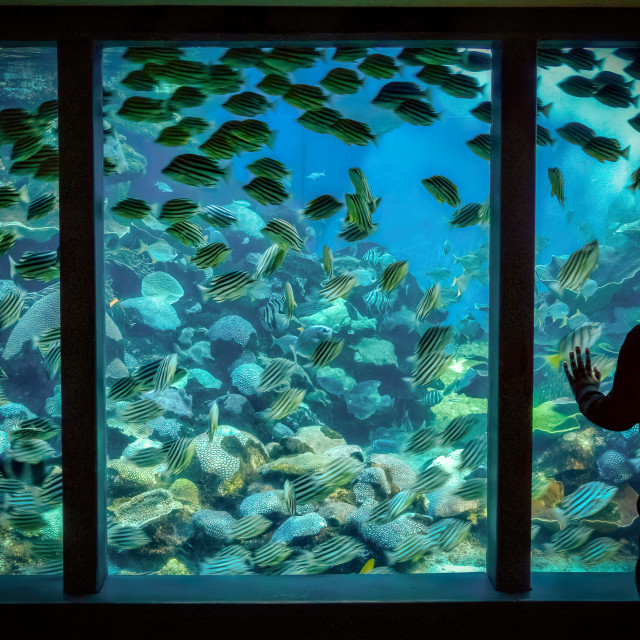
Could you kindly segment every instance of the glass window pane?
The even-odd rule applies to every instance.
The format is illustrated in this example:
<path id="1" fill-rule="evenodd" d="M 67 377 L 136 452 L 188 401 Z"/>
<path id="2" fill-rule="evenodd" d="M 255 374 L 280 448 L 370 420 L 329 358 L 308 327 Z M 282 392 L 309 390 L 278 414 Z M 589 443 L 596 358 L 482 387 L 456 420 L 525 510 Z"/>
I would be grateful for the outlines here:
<path id="1" fill-rule="evenodd" d="M 107 346 L 110 573 L 289 573 L 418 572 L 483 571 L 486 545 L 486 451 L 490 76 L 490 52 L 449 48 L 168 48 L 142 47 L 105 49 L 105 294 L 108 305 Z"/>
<path id="2" fill-rule="evenodd" d="M 637 170 L 640 147 L 637 143 L 637 90 L 633 51 L 604 49 L 543 49 L 539 50 L 537 201 L 535 336 L 532 568 L 539 571 L 631 571 L 638 555 L 637 491 L 640 486 L 637 459 L 640 437 L 633 421 L 617 432 L 598 427 L 581 414 L 561 365 L 575 345 L 591 348 L 591 360 L 602 372 L 601 392 L 611 391 L 619 351 L 628 331 L 640 321 L 638 310 L 640 247 L 636 230 L 638 221 Z"/>
<path id="3" fill-rule="evenodd" d="M 0 513 L 0 574 L 49 574 L 62 572 L 62 511 L 60 419 L 61 415 L 58 219 L 57 82 L 56 50 L 52 47 L 0 47 L 0 327 L 4 347 L 0 361 Z"/>

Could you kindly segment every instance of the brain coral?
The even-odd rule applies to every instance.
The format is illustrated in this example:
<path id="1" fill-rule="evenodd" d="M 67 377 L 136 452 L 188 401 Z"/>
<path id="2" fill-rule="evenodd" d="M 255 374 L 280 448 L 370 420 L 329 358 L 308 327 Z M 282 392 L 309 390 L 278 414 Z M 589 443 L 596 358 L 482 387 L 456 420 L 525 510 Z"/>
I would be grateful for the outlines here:
<path id="1" fill-rule="evenodd" d="M 2 358 L 7 360 L 20 353 L 24 343 L 40 335 L 46 331 L 60 326 L 60 292 L 56 291 L 37 300 L 24 314 L 13 328 L 6 343 Z"/>
<path id="2" fill-rule="evenodd" d="M 253 395 L 257 393 L 256 388 L 261 374 L 263 370 L 258 364 L 243 364 L 234 369 L 231 375 L 233 385 L 244 395 Z"/>
<path id="3" fill-rule="evenodd" d="M 328 524 L 321 516 L 316 513 L 311 513 L 301 516 L 294 516 L 290 517 L 276 530 L 271 539 L 271 542 L 283 542 L 287 544 L 291 543 L 294 539 L 308 536 L 312 536 L 320 532 Z"/>
<path id="4" fill-rule="evenodd" d="M 631 478 L 634 470 L 627 460 L 625 456 L 616 450 L 611 449 L 606 451 L 598 458 L 597 463 L 600 478 L 606 482 L 611 482 L 617 484 L 625 482 Z"/>
<path id="5" fill-rule="evenodd" d="M 178 281 L 173 277 L 167 273 L 158 271 L 149 274 L 142 279 L 141 291 L 144 297 L 162 297 L 167 303 L 171 304 L 178 301 L 184 294 L 184 290 Z"/>
<path id="6" fill-rule="evenodd" d="M 150 522 L 167 515 L 173 510 L 183 507 L 180 502 L 175 501 L 171 493 L 165 489 L 156 489 L 142 493 L 120 505 L 113 511 L 119 524 L 138 526 L 142 527 Z"/>
<path id="7" fill-rule="evenodd" d="M 214 323 L 207 332 L 208 337 L 213 341 L 221 341 L 234 342 L 242 346 L 246 346 L 250 340 L 252 336 L 256 335 L 256 331 L 252 325 L 248 321 L 241 317 L 236 315 L 229 315 L 221 318 Z"/>
<path id="8" fill-rule="evenodd" d="M 268 490 L 247 496 L 241 503 L 239 507 L 239 511 L 242 516 L 255 515 L 266 515 L 274 513 L 286 513 L 286 508 L 284 504 L 281 490 Z"/>
<path id="9" fill-rule="evenodd" d="M 403 515 L 390 523 L 378 525 L 370 524 L 362 524 L 360 528 L 360 537 L 365 541 L 380 549 L 391 549 L 397 546 L 401 542 L 413 535 L 419 533 L 426 533 L 428 527 L 410 518 L 406 515 Z M 354 512 L 353 516 L 358 515 Z"/>
<path id="10" fill-rule="evenodd" d="M 61 409 L 61 385 L 55 385 L 54 390 L 54 396 L 47 399 L 45 405 L 45 409 L 48 415 L 52 417 L 61 417 L 62 414 Z"/>
<path id="11" fill-rule="evenodd" d="M 107 337 L 112 339 L 118 341 L 122 340 L 122 334 L 120 330 L 116 324 L 113 320 L 109 315 L 105 313 L 105 333 Z"/>
<path id="12" fill-rule="evenodd" d="M 219 540 L 225 540 L 228 536 L 230 527 L 234 524 L 235 520 L 228 512 L 224 511 L 200 510 L 192 515 L 192 521 L 197 527 L 201 527 L 207 535 Z"/>
<path id="13" fill-rule="evenodd" d="M 174 308 L 167 301 L 164 297 L 158 296 L 152 297 L 142 296 L 144 297 L 132 298 L 121 301 L 122 307 L 126 309 L 132 309 L 136 311 L 141 321 L 149 327 L 160 330 L 176 330 L 180 325 L 180 320 Z"/>

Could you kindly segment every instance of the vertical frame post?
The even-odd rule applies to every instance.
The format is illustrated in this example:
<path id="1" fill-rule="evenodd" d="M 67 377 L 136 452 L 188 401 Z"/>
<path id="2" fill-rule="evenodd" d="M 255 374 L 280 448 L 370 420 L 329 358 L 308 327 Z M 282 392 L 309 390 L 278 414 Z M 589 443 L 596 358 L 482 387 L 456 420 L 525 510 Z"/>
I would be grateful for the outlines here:
<path id="1" fill-rule="evenodd" d="M 90 40 L 61 40 L 58 44 L 60 186 L 61 346 L 64 549 L 64 591 L 70 595 L 99 592 L 106 573 L 105 508 L 104 358 L 104 327 L 105 317 L 103 259 L 102 168 L 102 105 L 101 58 L 99 48 Z"/>
<path id="2" fill-rule="evenodd" d="M 488 403 L 488 521 L 489 539 L 487 557 L 487 572 L 492 583 L 498 591 L 517 592 L 530 590 L 530 546 L 532 438 L 533 318 L 535 251 L 535 179 L 537 42 L 533 39 L 505 39 L 494 49 L 492 83 L 492 140 L 491 173 L 489 371 L 490 387 Z"/>

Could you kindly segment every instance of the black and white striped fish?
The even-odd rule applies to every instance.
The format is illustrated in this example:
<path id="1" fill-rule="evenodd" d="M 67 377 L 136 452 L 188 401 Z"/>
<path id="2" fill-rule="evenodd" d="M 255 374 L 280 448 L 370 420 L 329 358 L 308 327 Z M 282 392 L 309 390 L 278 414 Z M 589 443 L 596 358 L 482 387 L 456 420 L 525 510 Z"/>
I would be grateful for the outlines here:
<path id="1" fill-rule="evenodd" d="M 487 488 L 487 482 L 486 478 L 472 478 L 464 482 L 453 491 L 453 495 L 468 501 L 480 500 L 486 498 Z"/>
<path id="2" fill-rule="evenodd" d="M 290 388 L 279 395 L 271 405 L 267 411 L 267 417 L 272 420 L 279 420 L 294 412 L 302 402 L 306 394 L 306 390 L 294 388 Z"/>
<path id="3" fill-rule="evenodd" d="M 34 438 L 20 438 L 12 443 L 8 456 L 13 460 L 31 465 L 35 465 L 47 459 L 55 456 L 56 452 L 48 443 L 43 440 Z"/>
<path id="4" fill-rule="evenodd" d="M 31 202 L 28 207 L 27 212 L 27 220 L 29 221 L 41 219 L 53 211 L 58 205 L 58 201 L 57 196 L 53 193 L 45 193 Z"/>
<path id="5" fill-rule="evenodd" d="M 269 529 L 273 524 L 271 520 L 261 515 L 250 515 L 239 519 L 229 528 L 229 540 L 247 540 L 261 535 Z"/>
<path id="6" fill-rule="evenodd" d="M 425 534 L 413 534 L 395 546 L 391 551 L 384 551 L 388 564 L 392 566 L 399 563 L 414 561 L 418 560 L 428 552 L 435 550 L 437 544 Z"/>
<path id="7" fill-rule="evenodd" d="M 159 417 L 163 415 L 166 410 L 156 402 L 149 398 L 140 400 L 129 403 L 118 412 L 118 421 L 125 423 L 144 423 Z"/>
<path id="8" fill-rule="evenodd" d="M 132 550 L 145 546 L 151 542 L 149 536 L 140 528 L 136 526 L 113 523 L 107 527 L 107 543 L 114 548 Z"/>
<path id="9" fill-rule="evenodd" d="M 256 550 L 253 554 L 253 561 L 256 566 L 261 567 L 271 567 L 279 565 L 283 562 L 293 553 L 293 549 L 289 547 L 283 542 L 270 542 Z"/>
<path id="10" fill-rule="evenodd" d="M 461 201 L 457 187 L 450 179 L 440 175 L 435 175 L 422 180 L 422 184 L 427 190 L 440 204 L 445 203 L 455 207 L 460 207 Z"/>
<path id="11" fill-rule="evenodd" d="M 344 535 L 340 535 L 329 539 L 313 547 L 312 551 L 315 562 L 326 567 L 333 567 L 338 565 L 347 563 L 359 556 L 365 549 L 365 545 L 352 537 Z"/>
<path id="12" fill-rule="evenodd" d="M 371 511 L 366 521 L 371 524 L 385 524 L 393 521 L 409 509 L 417 497 L 417 493 L 412 487 L 399 492 L 394 496 L 378 503 Z"/>
<path id="13" fill-rule="evenodd" d="M 0 330 L 4 329 L 12 325 L 18 320 L 24 304 L 24 297 L 21 291 L 17 289 L 13 289 L 13 290 L 4 295 L 0 302 Z"/>
<path id="14" fill-rule="evenodd" d="M 207 287 L 199 286 L 201 292 L 205 301 L 212 299 L 217 302 L 221 302 L 227 300 L 234 300 L 248 294 L 250 289 L 257 282 L 251 275 L 244 271 L 234 271 L 218 276 L 213 277 Z"/>
<path id="15" fill-rule="evenodd" d="M 256 279 L 270 276 L 282 263 L 287 253 L 287 249 L 280 246 L 274 243 L 264 252 L 257 263 L 254 275 Z"/>
<path id="16" fill-rule="evenodd" d="M 198 204 L 187 198 L 178 198 L 166 201 L 163 205 L 158 220 L 170 226 L 176 222 L 188 220 L 196 214 L 199 208 Z"/>
<path id="17" fill-rule="evenodd" d="M 260 392 L 265 392 L 276 389 L 281 386 L 289 383 L 290 378 L 296 366 L 295 362 L 282 358 L 272 358 L 267 365 L 262 371 L 256 389 Z"/>
<path id="18" fill-rule="evenodd" d="M 439 433 L 440 446 L 449 446 L 454 444 L 467 435 L 476 423 L 478 417 L 474 414 L 469 414 L 465 416 L 458 416 L 450 421 L 446 427 Z"/>
<path id="19" fill-rule="evenodd" d="M 358 278 L 348 273 L 346 273 L 339 276 L 336 276 L 322 283 L 319 293 L 320 297 L 325 299 L 331 301 L 348 296 L 351 291 L 357 284 L 357 279 Z"/>
<path id="20" fill-rule="evenodd" d="M 471 522 L 465 522 L 456 518 L 447 518 L 437 522 L 441 529 L 437 539 L 437 544 L 440 551 L 447 552 L 456 547 L 468 537 L 472 524 Z"/>
<path id="21" fill-rule="evenodd" d="M 563 264 L 558 273 L 558 282 L 561 292 L 564 288 L 574 291 L 578 291 L 589 278 L 592 272 L 597 266 L 599 258 L 599 244 L 597 239 L 586 244 L 581 248 L 571 254 L 567 261 Z"/>
<path id="22" fill-rule="evenodd" d="M 231 249 L 222 242 L 214 242 L 198 248 L 194 256 L 189 259 L 198 269 L 214 268 L 226 261 L 231 256 Z"/>
<path id="23" fill-rule="evenodd" d="M 377 287 L 376 287 L 363 296 L 363 300 L 370 312 L 374 307 L 378 313 L 382 313 L 392 305 L 392 298 Z"/>
<path id="24" fill-rule="evenodd" d="M 259 312 L 261 322 L 266 329 L 273 332 L 279 330 L 286 325 L 285 304 L 284 296 L 276 293 L 272 293 L 264 306 L 260 307 Z"/>
<path id="25" fill-rule="evenodd" d="M 555 551 L 569 551 L 574 550 L 584 545 L 593 533 L 593 529 L 579 523 L 572 524 L 558 531 L 551 536 L 551 541 L 544 546 L 548 549 Z"/>
<path id="26" fill-rule="evenodd" d="M 360 472 L 364 466 L 362 462 L 348 456 L 333 459 L 320 471 L 297 477 L 292 482 L 298 504 L 304 504 L 320 500 L 327 496 L 337 488 L 351 482 Z"/>
<path id="27" fill-rule="evenodd" d="M 244 191 L 256 200 L 262 205 L 275 204 L 280 204 L 289 198 L 290 194 L 286 190 L 282 183 L 271 178 L 258 176 L 242 187 Z"/>
<path id="28" fill-rule="evenodd" d="M 423 494 L 432 492 L 441 487 L 448 482 L 451 476 L 447 471 L 440 466 L 436 465 L 431 465 L 419 473 L 410 488 L 417 493 Z"/>
<path id="29" fill-rule="evenodd" d="M 486 465 L 487 446 L 486 437 L 480 436 L 470 441 L 463 450 L 460 455 L 458 468 L 460 471 L 473 470 L 482 465 Z"/>
<path id="30" fill-rule="evenodd" d="M 310 220 L 320 220 L 328 218 L 334 215 L 344 208 L 344 204 L 337 200 L 333 195 L 327 194 L 316 197 L 310 201 L 309 201 L 302 212 L 302 215 Z"/>
<path id="31" fill-rule="evenodd" d="M 582 485 L 570 494 L 565 496 L 561 502 L 560 507 L 555 510 L 560 519 L 561 523 L 572 520 L 581 519 L 595 514 L 602 510 L 611 500 L 619 488 L 600 481 L 592 481 Z"/>
<path id="32" fill-rule="evenodd" d="M 205 244 L 206 241 L 204 237 L 200 226 L 192 222 L 186 220 L 182 220 L 174 223 L 170 226 L 166 228 L 165 232 L 184 245 L 197 248 Z"/>
<path id="33" fill-rule="evenodd" d="M 282 219 L 275 218 L 270 220 L 261 231 L 264 236 L 274 243 L 284 249 L 290 249 L 299 252 L 303 246 L 304 242 L 298 233 L 294 225 Z"/>
<path id="34" fill-rule="evenodd" d="M 344 341 L 333 338 L 329 338 L 319 343 L 310 357 L 310 365 L 318 368 L 327 366 L 329 364 L 342 352 Z"/>
<path id="35" fill-rule="evenodd" d="M 421 454 L 439 445 L 439 440 L 438 435 L 435 431 L 432 426 L 426 426 L 412 433 L 405 446 L 405 452 L 409 454 Z"/>
<path id="36" fill-rule="evenodd" d="M 610 559 L 615 555 L 622 545 L 622 543 L 609 537 L 598 537 L 582 547 L 578 555 L 581 561 L 588 565 L 596 564 Z"/>
<path id="37" fill-rule="evenodd" d="M 227 209 L 223 207 L 215 205 L 207 205 L 204 209 L 199 211 L 199 217 L 213 227 L 225 228 L 230 226 L 237 221 L 237 216 Z"/>

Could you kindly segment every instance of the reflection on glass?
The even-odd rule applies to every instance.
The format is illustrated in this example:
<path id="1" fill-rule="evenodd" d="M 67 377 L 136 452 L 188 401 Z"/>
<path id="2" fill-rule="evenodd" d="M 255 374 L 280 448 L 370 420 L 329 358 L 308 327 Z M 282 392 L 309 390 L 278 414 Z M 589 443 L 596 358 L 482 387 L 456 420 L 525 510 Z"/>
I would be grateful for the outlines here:
<path id="1" fill-rule="evenodd" d="M 3 343 L 0 371 L 0 574 L 53 574 L 62 572 L 62 509 L 60 420 L 61 416 L 58 221 L 57 78 L 56 53 L 54 48 L 0 48 L 0 328 Z"/>
<path id="2" fill-rule="evenodd" d="M 488 97 L 490 53 L 452 49 L 167 48 L 139 47 L 105 50 L 105 256 L 106 260 L 109 512 L 110 571 L 114 573 L 211 574 L 289 574 L 481 571 L 485 563 L 489 129 L 491 106 Z"/>
<path id="3" fill-rule="evenodd" d="M 610 391 L 619 348 L 628 331 L 640 321 L 638 298 L 640 251 L 637 235 L 638 210 L 636 170 L 640 151 L 637 141 L 637 102 L 633 50 L 577 49 L 543 49 L 539 51 L 540 80 L 538 105 L 537 208 L 535 331 L 535 352 L 532 556 L 534 570 L 569 571 L 631 571 L 638 554 L 638 521 L 636 509 L 640 479 L 636 458 L 640 442 L 637 425 L 625 432 L 611 432 L 592 424 L 580 413 L 560 365 L 574 346 L 590 347 L 593 359 L 602 372 L 602 392 Z"/>

